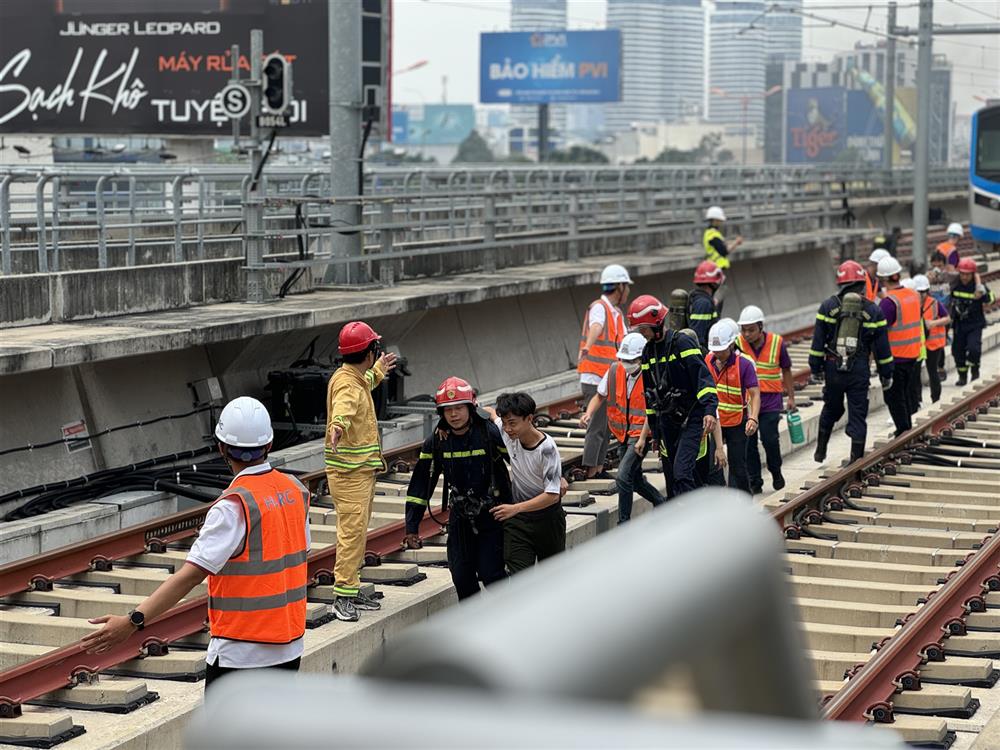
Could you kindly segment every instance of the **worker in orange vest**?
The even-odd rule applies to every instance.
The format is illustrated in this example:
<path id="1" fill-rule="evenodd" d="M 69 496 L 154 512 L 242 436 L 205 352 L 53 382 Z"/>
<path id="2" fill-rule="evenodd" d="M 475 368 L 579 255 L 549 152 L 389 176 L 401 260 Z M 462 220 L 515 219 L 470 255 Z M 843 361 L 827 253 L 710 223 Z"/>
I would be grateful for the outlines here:
<path id="1" fill-rule="evenodd" d="M 642 467 L 649 431 L 646 422 L 646 406 L 641 371 L 641 360 L 646 341 L 640 333 L 629 333 L 623 339 L 618 352 L 618 361 L 612 365 L 581 419 L 581 426 L 586 427 L 596 410 L 606 401 L 608 425 L 619 446 L 620 461 L 616 478 L 619 501 L 619 523 L 627 522 L 631 515 L 634 491 L 647 500 L 655 507 L 665 502 L 664 496 L 644 477 Z"/>
<path id="2" fill-rule="evenodd" d="M 881 247 L 876 247 L 869 257 L 865 267 L 866 272 L 865 287 L 865 299 L 873 302 L 877 305 L 882 295 L 882 286 L 877 275 L 878 264 L 882 259 L 891 257 L 890 253 L 885 249 Z"/>
<path id="3" fill-rule="evenodd" d="M 731 318 L 723 318 L 711 327 L 708 339 L 709 354 L 705 355 L 705 362 L 715 382 L 718 396 L 718 412 L 730 468 L 728 486 L 751 493 L 746 463 L 747 437 L 757 433 L 759 422 L 760 388 L 753 360 L 735 348 L 740 328 Z"/>
<path id="4" fill-rule="evenodd" d="M 940 399 L 942 378 L 941 373 L 944 367 L 947 338 L 946 327 L 951 321 L 946 307 L 930 294 L 930 281 L 926 275 L 919 274 L 914 277 L 914 288 L 920 295 L 924 328 L 926 355 L 926 365 L 932 402 L 935 403 Z"/>
<path id="5" fill-rule="evenodd" d="M 583 321 L 578 358 L 578 368 L 584 405 L 588 404 L 597 392 L 597 387 L 615 361 L 619 345 L 628 331 L 622 309 L 627 302 L 632 281 L 627 270 L 622 265 L 610 264 L 603 269 L 601 276 L 602 295 L 589 306 Z M 608 434 L 606 408 L 603 403 L 590 421 L 586 432 L 582 462 L 586 469 L 588 478 L 598 477 L 609 478 L 604 469 L 608 446 Z"/>
<path id="6" fill-rule="evenodd" d="M 879 305 L 888 327 L 888 337 L 893 359 L 892 385 L 885 393 L 885 401 L 896 428 L 896 437 L 912 428 L 911 416 L 915 410 L 913 399 L 913 379 L 920 377 L 920 358 L 924 344 L 920 296 L 915 290 L 904 287 L 901 281 L 902 268 L 898 260 L 890 256 L 879 261 L 878 276 L 885 289 L 885 297 L 880 301 Z"/>
<path id="7" fill-rule="evenodd" d="M 940 252 L 944 255 L 947 265 L 952 271 L 956 270 L 960 259 L 960 255 L 958 249 L 958 244 L 962 239 L 964 235 L 964 229 L 961 223 L 953 222 L 947 227 L 947 239 L 936 246 L 936 251 Z"/>
<path id="8" fill-rule="evenodd" d="M 208 616 L 211 638 L 207 650 L 206 689 L 222 675 L 239 670 L 266 668 L 297 670 L 302 656 L 306 618 L 307 556 L 310 546 L 308 515 L 310 493 L 294 476 L 273 469 L 267 461 L 273 438 L 271 422 L 264 405 L 245 395 L 230 402 L 222 411 L 215 432 L 219 452 L 236 476 L 209 511 L 183 566 L 126 616 L 107 615 L 89 620 L 105 626 L 82 639 L 89 652 L 100 653 L 116 646 L 176 605 L 207 577 L 209 601 Z M 134 644 L 138 657 L 141 643 Z"/>

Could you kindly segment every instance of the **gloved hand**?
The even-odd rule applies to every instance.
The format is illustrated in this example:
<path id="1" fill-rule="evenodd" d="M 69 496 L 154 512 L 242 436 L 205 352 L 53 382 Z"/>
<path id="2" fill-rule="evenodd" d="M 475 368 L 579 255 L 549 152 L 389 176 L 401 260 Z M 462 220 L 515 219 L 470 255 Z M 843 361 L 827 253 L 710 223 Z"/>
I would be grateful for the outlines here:
<path id="1" fill-rule="evenodd" d="M 422 541 L 418 535 L 414 533 L 409 533 L 404 536 L 403 545 L 403 549 L 422 549 Z"/>
<path id="2" fill-rule="evenodd" d="M 893 384 L 893 380 L 891 376 L 880 376 L 880 380 L 883 392 L 890 390 Z"/>

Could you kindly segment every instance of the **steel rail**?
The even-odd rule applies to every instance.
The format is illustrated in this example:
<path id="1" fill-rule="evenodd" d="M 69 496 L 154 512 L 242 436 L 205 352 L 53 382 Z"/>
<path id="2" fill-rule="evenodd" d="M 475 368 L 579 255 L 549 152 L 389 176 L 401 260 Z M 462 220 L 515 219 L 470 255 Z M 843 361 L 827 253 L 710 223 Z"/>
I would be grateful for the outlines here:
<path id="1" fill-rule="evenodd" d="M 946 649 L 944 642 L 948 636 L 965 634 L 965 615 L 986 609 L 984 595 L 987 591 L 1000 590 L 1000 534 L 995 533 L 985 538 L 983 546 L 968 555 L 961 566 L 949 575 L 939 589 L 928 592 L 927 602 L 904 620 L 900 629 L 878 646 L 875 656 L 852 671 L 848 683 L 825 704 L 822 714 L 827 719 L 885 722 L 893 722 L 892 696 L 902 689 L 920 689 L 919 667 L 926 662 L 943 660 Z M 884 445 L 875 449 L 772 511 L 770 516 L 782 526 L 785 536 L 792 539 L 801 538 L 807 526 L 821 523 L 825 511 L 844 509 L 848 497 L 860 497 L 864 487 L 877 482 L 880 472 L 891 473 L 895 465 L 910 463 L 909 449 L 933 442 L 938 435 L 947 435 L 989 408 L 1000 406 L 1000 383 L 998 379 Z"/>

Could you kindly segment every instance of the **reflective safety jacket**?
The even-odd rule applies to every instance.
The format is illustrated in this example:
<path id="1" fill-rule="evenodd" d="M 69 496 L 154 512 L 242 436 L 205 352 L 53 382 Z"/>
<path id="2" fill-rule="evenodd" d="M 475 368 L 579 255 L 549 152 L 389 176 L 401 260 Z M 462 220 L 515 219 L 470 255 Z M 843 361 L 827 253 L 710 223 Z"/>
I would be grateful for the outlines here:
<path id="1" fill-rule="evenodd" d="M 912 289 L 901 287 L 887 292 L 885 296 L 896 304 L 896 321 L 889 327 L 888 334 L 891 351 L 894 358 L 913 360 L 920 358 L 923 348 L 923 320 L 919 293 Z"/>
<path id="2" fill-rule="evenodd" d="M 881 285 L 877 277 L 874 277 L 870 274 L 866 273 L 865 284 L 865 298 L 872 302 L 879 302 L 879 292 L 881 288 Z"/>
<path id="3" fill-rule="evenodd" d="M 962 284 L 959 279 L 952 286 L 950 303 L 952 314 L 952 324 L 967 329 L 985 326 L 986 322 L 984 311 L 984 306 L 995 302 L 996 298 L 993 292 L 987 287 L 985 294 L 977 299 L 975 294 L 976 288 L 975 279 L 968 284 Z"/>
<path id="4" fill-rule="evenodd" d="M 743 415 L 748 403 L 748 398 L 742 383 L 739 368 L 739 358 L 751 359 L 741 352 L 737 350 L 727 363 L 719 370 L 714 360 L 714 353 L 710 353 L 705 356 L 705 362 L 715 382 L 718 395 L 719 422 L 722 427 L 732 427 L 740 425 L 743 420 Z"/>
<path id="5" fill-rule="evenodd" d="M 217 574 L 208 576 L 208 614 L 212 637 L 234 640 L 274 644 L 290 643 L 303 636 L 305 628 L 308 549 L 305 530 L 310 494 L 296 478 L 275 470 L 260 474 L 249 474 L 237 477 L 221 497 L 239 499 L 246 524 L 246 535 L 242 547 Z"/>
<path id="6" fill-rule="evenodd" d="M 715 415 L 718 407 L 718 398 L 714 380 L 703 359 L 702 351 L 695 340 L 686 334 L 664 329 L 663 338 L 658 341 L 648 341 L 642 355 L 642 369 L 643 387 L 646 392 L 661 393 L 673 388 L 681 392 L 683 405 L 688 410 L 688 419 L 700 419 L 706 414 Z M 646 413 L 653 439 L 661 439 L 667 424 L 666 415 L 659 412 L 659 402 L 646 398 Z"/>
<path id="7" fill-rule="evenodd" d="M 783 393 L 782 374 L 780 364 L 780 358 L 783 342 L 783 338 L 778 334 L 767 332 L 763 346 L 758 354 L 744 337 L 740 335 L 737 340 L 737 348 L 755 362 L 756 370 L 761 393 Z"/>
<path id="8" fill-rule="evenodd" d="M 924 321 L 925 335 L 925 346 L 928 351 L 934 351 L 944 348 L 946 344 L 946 326 L 942 325 L 938 326 L 930 327 L 929 322 L 938 318 L 938 301 L 928 294 L 922 301 L 922 313 Z"/>
<path id="9" fill-rule="evenodd" d="M 893 369 L 893 358 L 888 341 L 887 324 L 880 308 L 873 302 L 865 299 L 863 308 L 864 316 L 857 352 L 854 358 L 853 371 L 867 379 L 869 375 L 869 356 L 874 355 L 879 374 L 883 377 L 890 377 Z M 836 348 L 836 337 L 841 306 L 841 294 L 851 291 L 850 285 L 839 293 L 828 298 L 820 305 L 816 318 L 812 343 L 809 354 L 809 364 L 812 373 L 818 375 L 823 373 L 826 362 L 836 363 L 836 358 L 833 353 Z"/>
<path id="10" fill-rule="evenodd" d="M 505 463 L 507 453 L 499 428 L 493 423 L 476 414 L 468 431 L 462 435 L 452 434 L 443 418 L 437 427 L 448 432 L 447 437 L 440 441 L 433 435 L 424 441 L 407 489 L 405 516 L 406 533 L 416 533 L 433 496 L 441 475 L 451 491 L 486 498 L 491 489 L 490 474 L 492 470 L 492 488 L 497 494 L 494 500 L 498 503 L 511 503 L 511 488 L 509 475 Z M 481 529 L 485 523 L 498 523 L 485 511 L 476 522 Z M 493 455 L 492 468 L 489 458 L 491 451 Z"/>
<path id="11" fill-rule="evenodd" d="M 707 259 L 715 263 L 720 268 L 724 270 L 729 269 L 731 264 L 728 258 L 728 250 L 722 232 L 713 226 L 708 226 L 703 233 L 703 247 L 705 251 Z"/>
<path id="12" fill-rule="evenodd" d="M 646 418 L 646 407 L 641 374 L 635 379 L 631 392 L 628 392 L 628 375 L 619 361 L 611 366 L 608 376 L 607 417 L 609 429 L 619 443 L 626 443 L 629 438 L 639 438 Z"/>
<path id="13" fill-rule="evenodd" d="M 380 445 L 377 420 L 371 391 L 380 384 L 384 377 L 380 363 L 362 375 L 350 365 L 342 365 L 332 376 L 328 386 L 326 443 L 324 454 L 327 470 L 350 471 L 361 469 L 383 471 L 385 467 Z M 343 432 L 335 450 L 329 449 L 333 425 L 340 427 Z"/>
<path id="14" fill-rule="evenodd" d="M 579 350 L 578 374 L 590 374 L 602 377 L 616 360 L 618 347 L 627 332 L 624 317 L 607 302 L 602 297 L 591 304 L 584 318 Z M 595 305 L 602 305 L 605 310 L 605 324 L 601 333 L 587 352 L 583 351 L 586 344 L 590 326 L 589 310 Z"/>
<path id="15" fill-rule="evenodd" d="M 699 345 L 703 350 L 707 350 L 708 334 L 711 327 L 719 318 L 717 309 L 713 296 L 701 289 L 696 287 L 689 294 L 689 327 L 697 333 Z"/>

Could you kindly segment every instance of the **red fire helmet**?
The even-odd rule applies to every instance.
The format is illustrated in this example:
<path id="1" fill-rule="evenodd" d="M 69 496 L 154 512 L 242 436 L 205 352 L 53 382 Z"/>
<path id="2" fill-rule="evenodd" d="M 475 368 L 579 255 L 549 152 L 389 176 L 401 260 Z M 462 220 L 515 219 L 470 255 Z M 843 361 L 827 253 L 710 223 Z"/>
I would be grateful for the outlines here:
<path id="1" fill-rule="evenodd" d="M 382 339 L 368 324 L 360 321 L 353 321 L 346 324 L 341 330 L 339 336 L 339 351 L 341 355 L 356 353 L 364 350 L 374 341 Z"/>
<path id="2" fill-rule="evenodd" d="M 842 285 L 865 281 L 866 277 L 866 273 L 863 267 L 857 261 L 849 260 L 842 263 L 837 270 L 837 284 Z"/>
<path id="3" fill-rule="evenodd" d="M 650 326 L 655 327 L 662 325 L 667 316 L 668 311 L 666 306 L 654 296 L 646 294 L 638 296 L 631 304 L 628 311 L 628 320 L 630 327 Z"/>
<path id="4" fill-rule="evenodd" d="M 435 394 L 435 402 L 438 408 L 463 404 L 476 405 L 475 391 L 467 381 L 458 377 L 452 376 L 445 379 L 441 384 Z"/>

